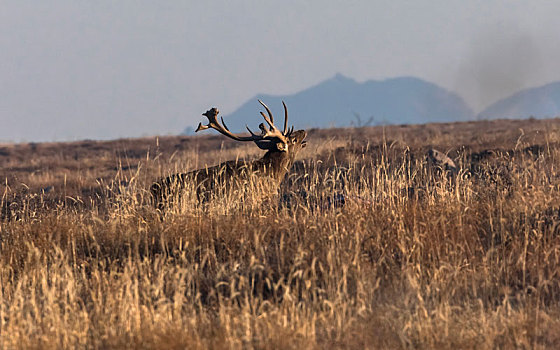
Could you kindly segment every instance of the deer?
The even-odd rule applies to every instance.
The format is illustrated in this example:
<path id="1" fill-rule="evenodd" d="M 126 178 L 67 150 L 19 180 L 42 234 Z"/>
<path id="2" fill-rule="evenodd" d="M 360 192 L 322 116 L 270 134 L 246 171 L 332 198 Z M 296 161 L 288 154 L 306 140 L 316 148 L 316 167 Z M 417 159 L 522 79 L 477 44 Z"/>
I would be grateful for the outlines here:
<path id="1" fill-rule="evenodd" d="M 238 142 L 254 142 L 258 148 L 266 151 L 262 158 L 250 161 L 236 160 L 230 160 L 214 166 L 200 169 L 185 173 L 176 173 L 160 179 L 151 185 L 151 193 L 156 209 L 163 210 L 181 197 L 181 193 L 194 186 L 199 200 L 207 201 L 209 196 L 217 187 L 229 189 L 246 185 L 252 179 L 260 179 L 268 185 L 267 190 L 271 189 L 270 193 L 275 192 L 291 168 L 299 151 L 305 147 L 307 134 L 305 130 L 294 131 L 294 127 L 288 128 L 288 110 L 286 104 L 282 101 L 284 112 L 284 126 L 282 131 L 277 128 L 274 123 L 274 117 L 269 107 L 259 99 L 258 101 L 268 113 L 260 112 L 266 123 L 259 124 L 260 133 L 255 133 L 247 126 L 248 136 L 235 134 L 230 131 L 222 117 L 218 120 L 219 111 L 215 106 L 202 114 L 208 119 L 208 124 L 199 123 L 196 132 L 209 129 L 213 129 L 225 136 Z"/>

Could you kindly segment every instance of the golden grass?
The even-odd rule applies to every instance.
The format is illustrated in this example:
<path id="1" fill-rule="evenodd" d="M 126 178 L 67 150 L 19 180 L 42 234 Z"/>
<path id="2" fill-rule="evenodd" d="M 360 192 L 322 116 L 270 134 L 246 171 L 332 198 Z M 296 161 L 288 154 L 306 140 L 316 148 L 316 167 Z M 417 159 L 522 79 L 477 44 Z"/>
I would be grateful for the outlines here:
<path id="1" fill-rule="evenodd" d="M 282 194 L 293 194 L 288 204 L 281 196 L 262 200 L 260 191 L 250 187 L 203 204 L 192 195 L 161 216 L 148 204 L 148 185 L 159 176 L 239 157 L 257 156 L 254 149 L 220 141 L 218 137 L 116 141 L 112 143 L 15 145 L 0 149 L 4 183 L 0 229 L 0 349 L 116 348 L 174 349 L 193 348 L 382 348 L 477 348 L 560 348 L 560 120 L 543 121 L 491 122 L 311 132 L 309 145 L 280 189 Z M 423 155 L 430 145 L 449 152 L 461 169 L 455 178 L 428 166 Z M 324 204 L 336 193 L 345 193 L 346 205 L 340 209 Z"/>

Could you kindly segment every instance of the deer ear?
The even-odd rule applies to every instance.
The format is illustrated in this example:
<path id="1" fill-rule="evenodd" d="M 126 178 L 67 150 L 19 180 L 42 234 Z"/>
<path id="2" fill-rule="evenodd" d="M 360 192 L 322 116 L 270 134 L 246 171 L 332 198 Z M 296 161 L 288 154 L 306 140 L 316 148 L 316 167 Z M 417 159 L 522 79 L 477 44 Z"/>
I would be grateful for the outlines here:
<path id="1" fill-rule="evenodd" d="M 286 151 L 288 150 L 288 146 L 287 144 L 283 142 L 280 142 L 275 145 L 277 145 L 277 149 L 280 151 Z"/>

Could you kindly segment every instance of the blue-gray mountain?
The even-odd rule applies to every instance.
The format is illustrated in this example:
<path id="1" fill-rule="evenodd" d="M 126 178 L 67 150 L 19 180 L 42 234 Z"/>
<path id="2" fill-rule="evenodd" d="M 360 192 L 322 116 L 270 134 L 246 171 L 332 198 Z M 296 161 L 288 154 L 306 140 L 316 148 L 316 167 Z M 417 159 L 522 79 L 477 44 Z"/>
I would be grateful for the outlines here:
<path id="1" fill-rule="evenodd" d="M 258 112 L 263 109 L 256 100 L 260 99 L 270 107 L 276 118 L 276 126 L 283 128 L 283 111 L 281 101 L 285 101 L 289 110 L 290 124 L 294 124 L 296 128 L 323 127 L 344 127 L 358 124 L 358 115 L 363 125 L 372 118 L 370 125 L 389 124 L 414 124 L 432 122 L 446 122 L 470 120 L 474 118 L 473 112 L 457 94 L 448 91 L 434 84 L 412 77 L 403 77 L 377 81 L 368 81 L 360 83 L 341 75 L 337 75 L 332 78 L 295 94 L 283 96 L 259 95 L 252 98 L 231 114 L 224 116 L 225 122 L 232 131 L 237 132 L 244 131 L 246 123 L 256 132 L 262 120 Z"/>
<path id="2" fill-rule="evenodd" d="M 560 115 L 560 82 L 556 82 L 539 87 L 523 90 L 497 102 L 491 105 L 480 113 L 477 118 L 481 119 L 512 118 L 518 119 L 530 117 L 543 118 L 551 118 Z"/>

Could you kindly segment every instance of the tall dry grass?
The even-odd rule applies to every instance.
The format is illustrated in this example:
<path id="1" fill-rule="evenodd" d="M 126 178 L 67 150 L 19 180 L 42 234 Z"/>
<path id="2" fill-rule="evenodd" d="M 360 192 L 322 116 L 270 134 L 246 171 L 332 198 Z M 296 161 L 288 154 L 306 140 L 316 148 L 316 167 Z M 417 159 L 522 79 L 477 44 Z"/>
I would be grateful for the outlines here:
<path id="1" fill-rule="evenodd" d="M 100 179 L 90 167 L 65 171 L 66 188 L 61 181 L 52 192 L 39 191 L 49 179 L 62 181 L 59 168 L 43 173 L 37 184 L 25 171 L 27 191 L 13 181 L 4 186 L 4 216 L 0 226 L 0 349 L 38 348 L 358 348 L 560 348 L 560 132 L 556 124 L 521 133 L 514 127 L 495 126 L 504 130 L 474 134 L 456 129 L 456 138 L 431 127 L 405 135 L 371 128 L 335 137 L 334 131 L 316 134 L 276 197 L 262 196 L 266 189 L 243 187 L 202 204 L 189 190 L 181 202 L 161 215 L 148 204 L 148 184 L 158 176 L 203 165 L 210 158 L 252 157 L 253 149 L 216 147 L 187 152 L 149 152 L 128 161 L 120 155 L 121 164 Z M 457 161 L 460 170 L 454 176 L 429 166 L 423 155 L 429 144 L 445 148 Z M 328 201 L 338 194 L 344 194 L 345 205 L 339 208 Z M 109 154 L 96 162 L 113 166 Z"/>

